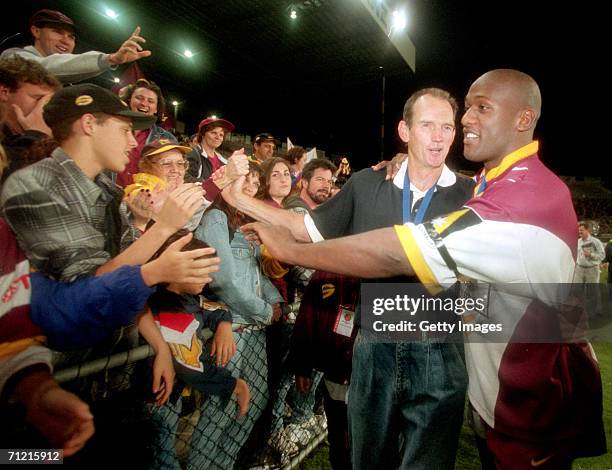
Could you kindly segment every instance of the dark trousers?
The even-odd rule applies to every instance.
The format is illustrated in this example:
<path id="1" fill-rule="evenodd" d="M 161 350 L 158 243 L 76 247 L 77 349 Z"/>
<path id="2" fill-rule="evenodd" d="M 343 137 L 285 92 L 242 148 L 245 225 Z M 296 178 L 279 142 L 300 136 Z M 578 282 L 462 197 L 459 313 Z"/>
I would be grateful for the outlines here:
<path id="1" fill-rule="evenodd" d="M 327 420 L 329 448 L 329 456 L 331 465 L 334 470 L 351 470 L 347 414 L 347 406 L 344 401 L 334 400 L 330 397 L 325 384 L 322 384 L 324 392 L 324 409 Z"/>

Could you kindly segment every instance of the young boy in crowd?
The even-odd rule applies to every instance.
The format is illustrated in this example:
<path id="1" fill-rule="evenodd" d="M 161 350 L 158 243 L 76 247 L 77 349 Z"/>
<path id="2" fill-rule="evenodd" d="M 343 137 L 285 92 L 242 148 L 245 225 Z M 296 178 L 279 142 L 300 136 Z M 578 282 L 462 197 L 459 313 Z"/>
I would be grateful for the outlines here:
<path id="1" fill-rule="evenodd" d="M 240 378 L 234 378 L 225 366 L 237 350 L 232 332 L 231 315 L 221 304 L 203 303 L 198 295 L 204 288 L 205 282 L 174 282 L 158 285 L 156 292 L 149 298 L 145 312 L 140 318 L 139 327 L 141 333 L 157 351 L 153 371 L 153 390 L 158 390 L 155 396 L 155 403 L 160 405 L 168 401 L 167 406 L 160 407 L 152 406 L 148 407 L 151 419 L 157 428 L 155 441 L 152 446 L 154 453 L 151 469 L 180 469 L 175 442 L 177 434 L 182 404 L 180 396 L 185 384 L 207 395 L 216 395 L 227 401 L 234 393 L 239 409 L 238 417 L 244 416 L 249 408 L 250 391 L 246 382 Z M 207 328 L 214 331 L 209 357 L 198 334 L 199 328 Z M 158 257 L 176 240 L 182 238 L 188 230 L 182 229 L 170 237 L 152 258 Z M 179 378 L 179 383 L 172 393 L 172 386 L 156 382 L 157 377 L 163 376 L 165 380 L 173 380 L 175 368 Z M 194 237 L 182 250 L 191 251 L 208 246 Z M 162 375 L 158 369 L 167 370 L 168 365 L 160 361 L 170 355 L 174 368 L 170 376 Z M 161 345 L 157 342 L 160 335 L 166 343 Z"/>
<path id="2" fill-rule="evenodd" d="M 208 282 L 210 273 L 218 270 L 218 258 L 202 259 L 203 255 L 213 253 L 212 249 L 183 252 L 178 251 L 191 239 L 189 235 L 175 242 L 157 260 L 146 262 L 169 236 L 185 225 L 203 203 L 203 192 L 199 185 L 183 185 L 168 196 L 155 225 L 120 253 L 119 247 L 121 239 L 135 239 L 133 231 L 119 205 L 123 193 L 105 175 L 106 171 L 122 171 L 128 161 L 127 154 L 136 144 L 132 131 L 150 126 L 155 118 L 132 111 L 112 92 L 92 84 L 84 84 L 65 88 L 57 92 L 45 107 L 43 116 L 60 145 L 51 156 L 14 173 L 5 181 L 0 199 L 4 216 L 31 264 L 40 274 L 55 280 L 68 282 L 118 271 L 123 266 L 142 265 L 132 287 L 144 284 L 149 287 L 162 282 L 182 280 L 186 282 Z M 154 370 L 154 384 L 166 383 L 164 389 L 153 388 L 163 402 L 169 397 L 174 376 L 170 354 L 160 347 Z M 153 345 L 165 344 L 152 319 L 140 317 L 141 331 L 157 337 Z M 89 298 L 92 294 L 84 289 L 82 297 Z"/>
<path id="3" fill-rule="evenodd" d="M 232 320 L 230 312 L 219 304 L 202 306 L 199 295 L 205 284 L 201 283 L 171 282 L 164 285 L 159 285 L 156 291 L 147 301 L 147 309 L 143 315 L 152 315 L 158 325 L 172 355 L 172 361 L 179 378 L 184 383 L 208 395 L 218 395 L 228 398 L 234 393 L 239 407 L 239 416 L 243 416 L 248 409 L 250 397 L 249 387 L 243 379 L 235 378 L 224 367 L 236 351 L 236 346 L 232 333 Z M 210 356 L 216 356 L 215 363 L 206 357 L 202 342 L 196 333 L 201 327 L 214 331 Z M 170 244 L 184 236 L 188 231 L 180 230 L 170 237 L 153 257 L 154 259 L 161 255 Z M 194 238 L 181 250 L 188 251 L 209 247 L 206 243 Z"/>

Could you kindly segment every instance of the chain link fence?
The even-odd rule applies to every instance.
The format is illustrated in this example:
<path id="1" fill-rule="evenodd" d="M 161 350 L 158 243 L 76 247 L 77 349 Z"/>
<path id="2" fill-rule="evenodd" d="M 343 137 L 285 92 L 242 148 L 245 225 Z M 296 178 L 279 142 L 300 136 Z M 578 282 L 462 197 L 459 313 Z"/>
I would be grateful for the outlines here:
<path id="1" fill-rule="evenodd" d="M 243 378 L 249 384 L 251 395 L 249 410 L 245 416 L 238 418 L 238 408 L 234 397 L 225 400 L 217 396 L 206 396 L 177 382 L 169 403 L 163 406 L 153 405 L 151 370 L 153 352 L 148 345 L 142 345 L 135 327 L 121 329 L 110 343 L 94 350 L 56 354 L 56 377 L 63 387 L 75 393 L 89 404 L 95 417 L 96 432 L 84 448 L 73 457 L 64 460 L 64 464 L 78 468 L 117 466 L 129 462 L 131 469 L 260 469 L 293 468 L 326 437 L 326 423 L 316 383 L 321 381 L 315 376 L 310 394 L 305 396 L 295 391 L 292 377 L 278 354 L 277 336 L 263 328 L 247 327 L 233 331 L 238 350 L 227 366 L 234 376 Z M 3 447 L 42 448 L 49 447 L 25 423 L 16 406 L 13 410 L 3 410 Z M 275 325 L 267 329 L 285 328 Z"/>

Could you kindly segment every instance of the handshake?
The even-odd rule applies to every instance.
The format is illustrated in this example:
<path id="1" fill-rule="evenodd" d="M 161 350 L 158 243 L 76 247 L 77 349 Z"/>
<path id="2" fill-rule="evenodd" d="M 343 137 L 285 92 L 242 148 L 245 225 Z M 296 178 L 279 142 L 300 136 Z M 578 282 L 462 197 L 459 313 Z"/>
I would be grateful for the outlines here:
<path id="1" fill-rule="evenodd" d="M 227 165 L 221 167 L 212 174 L 213 181 L 218 188 L 222 190 L 241 176 L 246 176 L 249 172 L 249 162 L 248 158 L 244 152 L 244 148 L 234 151 L 228 161 Z"/>

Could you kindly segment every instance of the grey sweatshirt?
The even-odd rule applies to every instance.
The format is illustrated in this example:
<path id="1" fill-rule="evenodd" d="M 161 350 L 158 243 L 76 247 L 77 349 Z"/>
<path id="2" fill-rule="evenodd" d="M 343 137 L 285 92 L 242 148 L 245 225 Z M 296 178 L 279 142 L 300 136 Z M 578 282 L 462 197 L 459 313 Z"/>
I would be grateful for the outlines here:
<path id="1" fill-rule="evenodd" d="M 0 57 L 7 57 L 16 55 L 28 60 L 36 62 L 43 66 L 46 70 L 55 76 L 63 83 L 73 83 L 82 81 L 99 75 L 107 70 L 115 67 L 110 64 L 108 54 L 97 51 L 90 51 L 80 54 L 60 54 L 58 53 L 43 57 L 37 49 L 33 46 L 27 46 L 23 48 L 11 48 L 3 51 Z"/>

